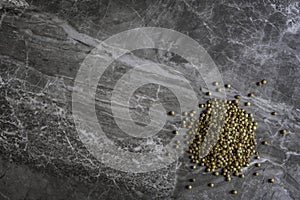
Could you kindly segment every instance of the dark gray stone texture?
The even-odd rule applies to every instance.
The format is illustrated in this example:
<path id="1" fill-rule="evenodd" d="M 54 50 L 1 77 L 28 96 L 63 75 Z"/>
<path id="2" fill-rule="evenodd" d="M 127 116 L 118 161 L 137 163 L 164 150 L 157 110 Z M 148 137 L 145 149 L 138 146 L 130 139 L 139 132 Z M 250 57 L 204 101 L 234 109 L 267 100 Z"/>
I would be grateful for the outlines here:
<path id="1" fill-rule="evenodd" d="M 0 172 L 0 199 L 14 200 L 25 199 L 70 199 L 74 200 L 111 199 L 117 200 L 146 199 L 246 199 L 300 199 L 300 77 L 300 2 L 295 0 L 280 1 L 270 0 L 262 1 L 218 0 L 155 0 L 151 1 L 107 0 L 100 1 L 94 0 L 0 0 Z M 242 102 L 248 100 L 247 94 L 253 91 L 256 96 L 250 99 L 252 106 L 248 109 L 259 123 L 257 130 L 257 149 L 261 154 L 261 160 L 251 160 L 250 166 L 245 169 L 245 179 L 235 178 L 229 183 L 224 181 L 221 176 L 217 177 L 205 173 L 202 167 L 191 171 L 187 155 L 182 155 L 177 161 L 166 167 L 156 171 L 140 174 L 121 172 L 106 166 L 93 157 L 80 140 L 74 124 L 71 107 L 74 80 L 81 63 L 96 45 L 114 34 L 130 29 L 146 26 L 170 28 L 187 35 L 203 46 L 215 62 L 223 77 L 224 82 L 233 85 L 227 92 L 228 99 L 239 93 L 242 97 Z M 115 124 L 110 107 L 110 100 L 114 85 L 129 70 L 134 67 L 129 64 L 140 61 L 168 64 L 184 73 L 196 92 L 200 101 L 208 99 L 203 93 L 207 87 L 199 75 L 184 67 L 185 60 L 173 54 L 151 49 L 135 51 L 127 63 L 121 59 L 114 62 L 106 71 L 99 81 L 96 98 L 96 108 L 99 122 L 112 140 L 123 149 L 132 150 L 147 140 L 133 138 L 123 133 Z M 166 110 L 179 111 L 178 101 L 168 88 L 150 84 L 138 89 L 130 99 L 132 120 L 143 126 L 149 123 L 149 107 L 157 100 L 162 102 Z M 154 144 L 167 144 L 173 136 L 171 132 L 175 126 L 179 126 L 179 118 L 169 119 L 164 127 L 154 140 Z M 189 178 L 197 178 L 192 190 L 185 190 Z M 260 176 L 255 177 L 251 174 L 257 170 L 253 165 L 258 161 L 263 165 L 259 170 Z M 269 84 L 258 88 L 255 83 L 266 78 Z M 207 182 L 215 182 L 215 188 L 207 188 Z M 233 189 L 238 190 L 238 195 L 233 195 L 228 192 Z M 282 135 L 278 132 L 282 129 L 287 129 L 287 135 Z M 266 147 L 259 143 L 267 139 L 269 143 Z M 271 184 L 266 180 L 275 177 L 275 183 Z M 276 111 L 278 116 L 269 115 L 272 111 Z"/>

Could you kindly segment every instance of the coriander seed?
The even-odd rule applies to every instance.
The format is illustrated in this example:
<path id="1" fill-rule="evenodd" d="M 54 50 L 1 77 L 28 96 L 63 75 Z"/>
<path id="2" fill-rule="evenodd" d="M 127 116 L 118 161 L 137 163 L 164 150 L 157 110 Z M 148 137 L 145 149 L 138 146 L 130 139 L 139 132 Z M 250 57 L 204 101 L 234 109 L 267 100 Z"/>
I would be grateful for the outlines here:
<path id="1" fill-rule="evenodd" d="M 223 85 L 226 87 L 224 88 L 231 88 L 231 86 L 232 85 L 228 84 Z"/>
<path id="2" fill-rule="evenodd" d="M 214 187 L 214 184 L 213 183 L 209 183 L 208 186 L 210 187 Z"/>
<path id="3" fill-rule="evenodd" d="M 175 114 L 175 112 L 174 111 L 170 111 L 169 114 L 169 115 L 174 116 Z"/>
<path id="4" fill-rule="evenodd" d="M 286 134 L 287 131 L 285 130 L 281 130 L 280 133 L 282 134 Z"/>
<path id="5" fill-rule="evenodd" d="M 274 183 L 276 181 L 274 180 L 276 179 L 272 178 L 268 180 L 270 183 Z"/>
<path id="6" fill-rule="evenodd" d="M 214 87 L 215 86 L 218 86 L 220 84 L 217 82 L 213 82 Z"/>
<path id="7" fill-rule="evenodd" d="M 233 194 L 237 194 L 238 193 L 237 190 L 232 190 L 231 193 Z"/>

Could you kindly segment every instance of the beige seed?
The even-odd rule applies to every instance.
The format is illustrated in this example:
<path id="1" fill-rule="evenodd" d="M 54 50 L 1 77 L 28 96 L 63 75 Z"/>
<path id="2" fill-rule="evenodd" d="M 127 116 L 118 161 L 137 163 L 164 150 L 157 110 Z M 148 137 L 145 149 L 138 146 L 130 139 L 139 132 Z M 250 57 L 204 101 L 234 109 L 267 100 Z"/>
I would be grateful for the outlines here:
<path id="1" fill-rule="evenodd" d="M 225 84 L 225 88 L 231 88 L 231 85 L 229 84 Z"/>
<path id="2" fill-rule="evenodd" d="M 174 116 L 175 114 L 175 112 L 174 111 L 170 111 L 169 114 L 170 116 Z"/>
<path id="3" fill-rule="evenodd" d="M 208 186 L 210 187 L 214 187 L 214 184 L 213 183 L 209 183 Z"/>
<path id="4" fill-rule="evenodd" d="M 217 82 L 213 82 L 214 87 L 215 86 L 218 86 L 220 84 Z"/>

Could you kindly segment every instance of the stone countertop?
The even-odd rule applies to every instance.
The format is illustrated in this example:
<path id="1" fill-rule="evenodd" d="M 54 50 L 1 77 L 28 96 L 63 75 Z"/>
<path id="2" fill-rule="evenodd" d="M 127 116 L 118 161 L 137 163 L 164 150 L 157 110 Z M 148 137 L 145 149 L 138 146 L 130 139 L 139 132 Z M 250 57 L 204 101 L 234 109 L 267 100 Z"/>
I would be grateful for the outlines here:
<path id="1" fill-rule="evenodd" d="M 300 199 L 300 149 L 299 145 L 300 139 L 300 3 L 292 0 L 284 1 L 233 1 L 179 0 L 129 1 L 113 0 L 105 1 L 85 0 L 81 1 L 73 0 L 46 1 L 0 0 L 0 199 L 108 199 L 181 199 Z M 251 160 L 250 166 L 244 169 L 245 179 L 233 178 L 231 182 L 225 182 L 221 176 L 217 177 L 207 174 L 201 167 L 191 171 L 187 155 L 182 153 L 174 162 L 164 166 L 168 159 L 162 158 L 162 167 L 157 170 L 143 173 L 121 171 L 100 161 L 82 141 L 72 114 L 72 94 L 77 73 L 85 59 L 100 42 L 120 32 L 141 27 L 161 27 L 177 31 L 190 37 L 200 44 L 211 57 L 221 74 L 223 82 L 232 84 L 232 88 L 226 91 L 227 98 L 231 99 L 235 94 L 240 94 L 243 102 L 250 99 L 252 106 L 248 109 L 259 123 L 256 132 L 257 145 L 256 150 L 260 152 L 261 160 Z M 106 70 L 98 81 L 95 98 L 95 108 L 98 121 L 108 138 L 122 150 L 136 153 L 149 152 L 171 142 L 174 136 L 171 131 L 179 127 L 180 117 L 168 118 L 159 133 L 150 138 L 138 138 L 130 136 L 120 129 L 115 120 L 111 106 L 111 102 L 115 85 L 138 64 L 152 64 L 157 63 L 169 66 L 166 77 L 169 84 L 181 87 L 182 76 L 188 80 L 200 103 L 208 99 L 204 94 L 209 87 L 202 78 L 207 75 L 199 74 L 179 56 L 162 50 L 152 49 L 145 49 L 126 54 L 113 62 Z M 167 110 L 181 111 L 178 97 L 170 88 L 156 84 L 146 84 L 140 86 L 132 95 L 129 102 L 130 117 L 140 126 L 145 126 L 151 122 L 150 107 L 158 102 Z M 146 80 L 155 80 L 156 75 L 142 69 L 140 73 L 150 76 L 137 78 L 138 81 Z M 184 189 L 190 178 L 197 178 L 192 190 Z M 261 87 L 256 87 L 256 82 L 263 79 L 269 80 L 267 84 Z M 215 182 L 215 188 L 206 187 L 209 182 Z M 254 91 L 255 97 L 248 99 L 247 94 Z M 228 192 L 235 188 L 239 194 L 233 195 Z M 260 169 L 253 167 L 256 162 L 262 163 Z M 259 143 L 265 139 L 270 143 L 264 146 Z M 268 183 L 268 178 L 275 178 L 275 184 Z M 285 128 L 288 134 L 282 135 L 278 132 Z M 258 177 L 251 175 L 256 171 L 260 172 Z M 269 115 L 273 111 L 277 111 L 277 116 Z M 154 122 L 161 123 L 158 117 Z"/>

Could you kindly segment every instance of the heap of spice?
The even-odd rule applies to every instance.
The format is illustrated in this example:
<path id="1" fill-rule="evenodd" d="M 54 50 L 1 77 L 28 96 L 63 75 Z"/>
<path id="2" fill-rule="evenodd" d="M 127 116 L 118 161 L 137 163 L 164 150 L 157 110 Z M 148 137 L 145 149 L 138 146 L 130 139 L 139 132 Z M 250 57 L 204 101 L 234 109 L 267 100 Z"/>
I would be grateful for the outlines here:
<path id="1" fill-rule="evenodd" d="M 254 132 L 258 123 L 254 121 L 253 116 L 245 111 L 244 109 L 240 108 L 238 102 L 218 99 L 207 100 L 207 103 L 200 106 L 206 108 L 189 131 L 191 132 L 193 137 L 189 146 L 188 151 L 191 155 L 191 163 L 198 163 L 202 166 L 206 166 L 206 172 L 212 172 L 220 168 L 227 181 L 231 181 L 231 174 L 234 173 L 237 175 L 242 172 L 242 167 L 248 166 L 250 158 L 255 152 L 254 148 L 256 145 L 255 134 Z M 209 137 L 217 139 L 215 145 L 211 147 L 208 154 L 204 157 L 200 158 L 202 148 L 210 148 L 210 146 L 205 147 L 205 139 L 208 133 L 213 135 Z M 219 117 L 214 121 L 210 119 L 212 114 L 224 113 L 225 110 L 225 114 Z M 209 132 L 209 126 L 214 127 L 215 132 Z M 218 120 L 225 122 L 222 124 L 218 123 Z"/>
<path id="2" fill-rule="evenodd" d="M 254 119 L 252 114 L 247 112 L 239 106 L 240 95 L 235 95 L 233 100 L 212 99 L 198 106 L 203 110 L 198 119 L 194 117 L 195 112 L 191 112 L 193 113 L 190 120 L 183 120 L 183 128 L 189 128 L 188 133 L 191 137 L 187 143 L 189 147 L 187 151 L 191 154 L 190 158 L 192 163 L 198 164 L 201 166 L 206 166 L 206 172 L 212 172 L 216 176 L 223 175 L 226 181 L 231 181 L 231 175 L 237 176 L 241 178 L 245 177 L 242 169 L 249 166 L 250 159 L 253 154 L 256 155 L 255 159 L 260 159 L 259 153 L 254 150 L 257 143 L 255 139 L 255 131 L 258 124 Z M 267 84 L 267 80 L 264 79 L 256 84 L 260 86 Z M 244 103 L 244 106 L 248 107 L 252 104 L 249 101 Z M 279 131 L 282 135 L 288 132 L 284 129 Z M 267 180 L 271 183 L 275 182 L 274 177 Z M 224 84 L 225 88 L 231 88 L 231 84 Z M 254 93 L 249 93 L 247 97 L 255 97 Z M 207 142 L 206 138 L 210 138 L 213 139 L 211 143 Z M 261 164 L 256 162 L 255 167 L 260 168 Z M 232 190 L 231 194 L 238 194 L 237 190 Z M 213 82 L 213 86 L 218 86 L 219 82 Z M 216 92 L 222 92 L 221 88 L 216 88 Z M 214 187 L 214 183 L 209 183 L 208 187 Z M 274 111 L 270 113 L 276 117 L 277 113 Z M 187 121 L 190 121 L 189 127 L 185 125 Z M 267 145 L 268 141 L 263 141 L 262 144 Z M 186 188 L 190 189 L 193 187 L 189 184 Z M 211 92 L 207 92 L 206 95 L 211 96 Z M 191 168 L 196 170 L 196 164 Z M 258 171 L 252 174 L 258 176 Z M 185 116 L 189 115 L 186 111 L 184 115 Z M 191 182 L 195 182 L 195 179 L 191 179 Z"/>

